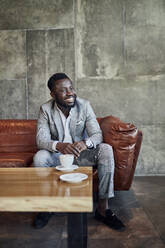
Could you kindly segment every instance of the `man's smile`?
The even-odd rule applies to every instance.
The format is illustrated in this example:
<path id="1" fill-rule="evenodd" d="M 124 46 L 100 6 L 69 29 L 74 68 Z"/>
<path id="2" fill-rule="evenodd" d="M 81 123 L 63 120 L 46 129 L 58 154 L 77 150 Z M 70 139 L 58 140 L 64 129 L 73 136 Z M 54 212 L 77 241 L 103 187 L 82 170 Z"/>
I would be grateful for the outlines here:
<path id="1" fill-rule="evenodd" d="M 64 100 L 67 101 L 65 102 L 71 103 L 75 101 L 75 97 L 70 97 Z"/>

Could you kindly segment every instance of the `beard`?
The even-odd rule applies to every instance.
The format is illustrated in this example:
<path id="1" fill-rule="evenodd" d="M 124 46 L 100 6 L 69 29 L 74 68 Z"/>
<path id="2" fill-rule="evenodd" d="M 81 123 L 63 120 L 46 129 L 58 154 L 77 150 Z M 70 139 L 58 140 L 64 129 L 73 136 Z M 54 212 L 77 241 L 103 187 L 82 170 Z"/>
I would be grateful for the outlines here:
<path id="1" fill-rule="evenodd" d="M 62 100 L 58 98 L 58 97 L 57 95 L 55 100 L 58 106 L 64 109 L 69 110 L 75 106 L 76 102 L 76 100 L 77 96 L 75 95 L 73 96 L 74 100 L 72 104 L 71 102 L 70 104 L 65 102 L 65 100 Z"/>

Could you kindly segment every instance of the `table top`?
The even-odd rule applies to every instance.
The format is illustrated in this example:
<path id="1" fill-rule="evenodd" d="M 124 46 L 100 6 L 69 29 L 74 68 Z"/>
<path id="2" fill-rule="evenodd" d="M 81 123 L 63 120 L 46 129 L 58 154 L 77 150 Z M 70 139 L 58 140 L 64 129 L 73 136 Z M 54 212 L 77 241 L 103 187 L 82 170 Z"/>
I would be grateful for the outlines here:
<path id="1" fill-rule="evenodd" d="M 87 174 L 88 178 L 80 183 L 70 183 L 64 182 L 59 179 L 60 175 L 67 173 L 65 172 L 58 171 L 54 168 L 0 168 L 0 211 L 20 211 L 27 212 L 36 211 L 45 212 L 49 211 L 60 212 L 93 212 L 92 183 L 92 167 L 80 167 L 73 172 L 66 172 L 69 173 L 76 173 L 78 172 Z"/>

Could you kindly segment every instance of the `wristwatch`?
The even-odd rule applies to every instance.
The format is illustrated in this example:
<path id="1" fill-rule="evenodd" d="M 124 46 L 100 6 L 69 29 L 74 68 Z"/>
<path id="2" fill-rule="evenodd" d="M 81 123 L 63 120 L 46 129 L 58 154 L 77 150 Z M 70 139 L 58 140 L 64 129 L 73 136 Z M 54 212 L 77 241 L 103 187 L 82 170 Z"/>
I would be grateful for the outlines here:
<path id="1" fill-rule="evenodd" d="M 85 143 L 88 149 L 94 148 L 92 147 L 94 146 L 91 140 L 90 139 L 87 139 L 86 141 L 85 139 Z"/>

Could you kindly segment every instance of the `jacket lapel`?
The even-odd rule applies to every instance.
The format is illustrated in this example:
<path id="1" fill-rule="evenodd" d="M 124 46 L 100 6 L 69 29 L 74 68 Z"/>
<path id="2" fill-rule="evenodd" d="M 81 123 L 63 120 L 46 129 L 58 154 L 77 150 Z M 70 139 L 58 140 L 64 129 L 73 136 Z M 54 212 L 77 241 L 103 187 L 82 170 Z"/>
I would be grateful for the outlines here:
<path id="1" fill-rule="evenodd" d="M 70 114 L 71 118 L 70 125 L 70 130 L 73 141 L 73 143 L 75 139 L 76 125 L 76 121 L 78 117 L 78 115 L 77 106 L 76 106 L 72 108 Z"/>
<path id="2" fill-rule="evenodd" d="M 63 126 L 59 112 L 56 107 L 56 105 L 54 105 L 53 118 L 58 134 L 59 140 L 61 142 L 63 141 L 64 131 Z"/>

